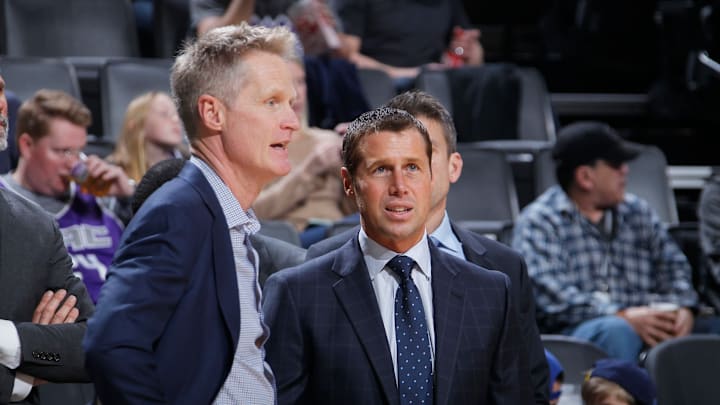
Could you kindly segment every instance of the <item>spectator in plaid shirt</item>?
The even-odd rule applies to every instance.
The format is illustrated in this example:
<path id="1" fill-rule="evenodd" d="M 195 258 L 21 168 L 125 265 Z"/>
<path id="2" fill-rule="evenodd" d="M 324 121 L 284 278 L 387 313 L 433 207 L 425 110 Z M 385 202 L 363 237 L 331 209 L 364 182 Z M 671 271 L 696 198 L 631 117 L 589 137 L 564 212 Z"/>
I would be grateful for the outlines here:
<path id="1" fill-rule="evenodd" d="M 656 214 L 645 201 L 631 194 L 624 194 L 629 161 L 636 157 L 640 150 L 638 146 L 623 141 L 612 128 L 602 123 L 584 122 L 570 125 L 562 130 L 553 151 L 559 185 L 550 188 L 523 210 L 514 228 L 513 247 L 524 255 L 534 286 L 541 332 L 568 334 L 595 343 L 613 357 L 636 361 L 640 352 L 670 338 L 686 335 L 694 330 L 707 332 L 719 322 L 695 322 L 692 309 L 697 305 L 697 295 L 692 286 L 690 265 Z M 657 302 L 668 304 L 661 308 L 649 305 Z"/>

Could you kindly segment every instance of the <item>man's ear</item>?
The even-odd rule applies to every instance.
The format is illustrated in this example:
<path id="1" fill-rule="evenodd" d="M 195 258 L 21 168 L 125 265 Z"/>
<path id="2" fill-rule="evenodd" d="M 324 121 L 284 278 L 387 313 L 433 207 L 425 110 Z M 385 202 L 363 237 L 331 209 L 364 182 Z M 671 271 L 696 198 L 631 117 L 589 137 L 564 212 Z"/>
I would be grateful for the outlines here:
<path id="1" fill-rule="evenodd" d="M 355 197 L 355 192 L 351 176 L 348 169 L 344 165 L 341 169 L 341 175 L 343 186 L 344 191 L 346 195 L 354 199 Z"/>
<path id="2" fill-rule="evenodd" d="M 204 125 L 211 130 L 216 131 L 221 131 L 225 123 L 226 115 L 226 110 L 224 104 L 217 98 L 203 93 L 198 99 L 198 112 L 201 120 Z"/>
<path id="3" fill-rule="evenodd" d="M 449 175 L 449 180 L 451 184 L 456 183 L 462 173 L 463 163 L 462 156 L 457 152 L 453 152 L 449 157 L 448 163 L 449 165 L 448 171 Z"/>
<path id="4" fill-rule="evenodd" d="M 27 133 L 22 133 L 17 139 L 17 145 L 19 153 L 19 156 L 24 158 L 24 160 L 28 158 L 31 152 L 32 146 L 34 145 L 34 141 L 32 137 Z"/>
<path id="5" fill-rule="evenodd" d="M 588 190 L 593 188 L 594 184 L 594 172 L 592 167 L 588 165 L 581 165 L 575 169 L 574 176 L 574 180 L 577 186 L 583 190 Z"/>

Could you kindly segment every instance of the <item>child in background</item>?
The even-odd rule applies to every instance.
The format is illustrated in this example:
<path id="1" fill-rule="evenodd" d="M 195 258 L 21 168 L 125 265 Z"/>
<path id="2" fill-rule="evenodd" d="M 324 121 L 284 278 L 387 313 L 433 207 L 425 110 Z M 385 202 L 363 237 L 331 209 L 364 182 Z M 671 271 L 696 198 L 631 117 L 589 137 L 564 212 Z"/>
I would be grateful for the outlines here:
<path id="1" fill-rule="evenodd" d="M 582 386 L 582 398 L 586 405 L 656 405 L 656 392 L 655 387 L 646 370 L 633 363 L 617 359 L 604 359 L 596 362 L 594 368 L 587 373 L 586 378 Z"/>
<path id="2" fill-rule="evenodd" d="M 556 405 L 559 403 L 559 399 L 562 393 L 561 389 L 564 381 L 564 370 L 558 359 L 550 352 L 546 348 L 545 353 L 550 372 L 549 387 L 549 405 Z"/>

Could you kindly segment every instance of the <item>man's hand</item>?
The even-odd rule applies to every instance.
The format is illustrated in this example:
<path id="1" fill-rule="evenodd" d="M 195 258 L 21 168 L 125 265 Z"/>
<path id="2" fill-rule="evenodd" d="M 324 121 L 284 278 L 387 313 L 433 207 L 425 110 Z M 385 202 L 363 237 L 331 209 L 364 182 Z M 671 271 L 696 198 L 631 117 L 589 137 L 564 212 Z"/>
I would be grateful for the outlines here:
<path id="1" fill-rule="evenodd" d="M 677 314 L 674 327 L 675 331 L 675 337 L 679 337 L 688 335 L 692 330 L 694 323 L 694 318 L 692 313 L 689 309 L 685 308 L 681 308 L 677 310 Z"/>
<path id="2" fill-rule="evenodd" d="M 75 306 L 77 303 L 77 299 L 73 294 L 66 298 L 67 294 L 67 290 L 61 289 L 55 292 L 49 290 L 44 293 L 33 314 L 32 321 L 34 323 L 45 325 L 51 324 L 74 323 L 77 319 L 79 315 L 79 310 Z"/>
<path id="3" fill-rule="evenodd" d="M 678 316 L 678 312 L 674 311 L 665 311 L 653 309 L 645 306 L 640 307 L 631 307 L 619 312 L 617 315 L 629 322 L 633 328 L 645 343 L 651 347 L 656 345 L 661 342 L 676 336 L 676 323 Z"/>
<path id="4" fill-rule="evenodd" d="M 125 197 L 129 197 L 134 193 L 134 188 L 131 184 L 127 175 L 121 167 L 108 163 L 99 157 L 94 155 L 87 156 L 86 164 L 88 169 L 88 174 L 90 177 L 100 179 L 106 184 L 110 184 L 108 194 L 114 196 Z"/>

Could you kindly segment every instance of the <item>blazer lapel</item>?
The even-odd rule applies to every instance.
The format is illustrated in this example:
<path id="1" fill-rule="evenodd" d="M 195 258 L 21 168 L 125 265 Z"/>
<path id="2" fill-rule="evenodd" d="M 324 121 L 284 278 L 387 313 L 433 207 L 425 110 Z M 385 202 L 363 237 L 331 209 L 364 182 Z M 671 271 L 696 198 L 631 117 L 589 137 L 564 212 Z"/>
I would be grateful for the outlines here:
<path id="1" fill-rule="evenodd" d="M 454 266 L 440 250 L 430 243 L 434 317 L 436 342 L 435 354 L 435 404 L 444 405 L 448 403 L 451 387 L 452 387 L 457 358 L 461 355 L 458 351 L 463 320 L 464 290 L 461 285 L 456 279 L 459 269 Z"/>
<path id="2" fill-rule="evenodd" d="M 213 230 L 213 270 L 218 303 L 220 307 L 223 318 L 232 338 L 233 351 L 236 347 L 239 339 L 240 317 L 238 288 L 231 242 L 224 214 L 212 188 L 200 170 L 194 164 L 186 163 L 179 175 L 193 186 L 203 199 L 214 217 Z"/>
<path id="3" fill-rule="evenodd" d="M 498 269 L 497 265 L 490 259 L 486 255 L 487 250 L 478 240 L 477 236 L 451 222 L 451 226 L 453 231 L 463 246 L 463 252 L 465 255 L 467 261 L 479 265 L 488 269 Z"/>
<path id="4" fill-rule="evenodd" d="M 394 370 L 381 315 L 364 260 L 356 236 L 339 248 L 339 253 L 333 264 L 333 271 L 342 277 L 333 287 L 337 298 L 348 318 L 364 349 L 370 363 L 380 382 L 382 390 L 389 404 L 399 404 L 399 397 Z"/>

